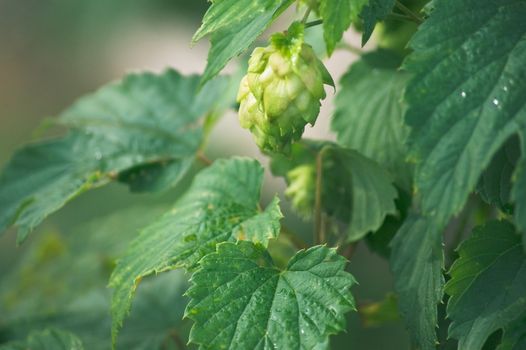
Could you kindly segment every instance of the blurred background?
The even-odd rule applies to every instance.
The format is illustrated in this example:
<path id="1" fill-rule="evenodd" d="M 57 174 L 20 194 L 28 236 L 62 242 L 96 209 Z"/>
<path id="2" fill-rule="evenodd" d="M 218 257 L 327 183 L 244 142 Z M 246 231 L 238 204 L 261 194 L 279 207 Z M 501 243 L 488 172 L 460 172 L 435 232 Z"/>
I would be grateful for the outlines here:
<path id="1" fill-rule="evenodd" d="M 0 164 L 4 165 L 18 147 L 38 137 L 38 128 L 48 118 L 52 118 L 79 97 L 110 81 L 119 79 L 131 71 L 161 71 L 167 67 L 173 67 L 185 74 L 204 72 L 208 43 L 204 40 L 191 48 L 190 42 L 208 5 L 205 0 L 0 0 Z M 24 337 L 30 328 L 52 325 L 69 328 L 88 340 L 87 349 L 109 349 L 109 314 L 107 280 L 114 262 L 142 226 L 146 225 L 176 200 L 181 188 L 162 194 L 130 194 L 124 185 L 113 184 L 82 195 L 45 221 L 23 246 L 16 247 L 14 229 L 0 236 L 0 342 Z M 179 321 L 186 300 L 181 297 L 186 277 L 181 273 L 168 273 L 142 283 L 130 319 L 125 326 L 121 348 L 178 348 L 177 336 L 165 339 L 172 329 L 180 330 L 183 340 L 189 325 Z M 395 320 L 376 327 L 366 327 L 357 312 L 349 315 L 349 333 L 332 338 L 332 349 L 409 349 L 408 336 L 399 320 Z M 360 284 L 352 290 L 361 305 L 382 300 L 392 289 L 392 280 L 386 260 L 368 250 L 367 245 L 361 244 L 352 259 L 350 269 Z M 213 133 L 207 156 L 213 158 L 234 154 L 255 157 L 267 163 L 257 149 L 249 133 L 238 126 L 236 114 L 232 112 L 225 115 Z M 329 90 L 316 126 L 306 130 L 306 137 L 335 139 L 329 130 L 333 91 Z M 336 82 L 357 56 L 349 51 L 338 51 L 325 63 Z M 311 238 L 312 225 L 295 217 L 284 198 L 285 224 Z M 266 173 L 265 192 L 269 196 L 283 190 L 285 182 Z M 284 30 L 295 13 L 291 9 L 270 31 Z M 350 31 L 344 36 L 347 42 L 359 48 L 360 36 Z M 100 309 L 87 314 L 82 306 L 97 299 Z M 146 324 L 140 322 L 141 312 L 154 314 L 157 321 Z M 236 63 L 227 66 L 226 72 L 236 71 Z M 27 319 L 32 314 L 38 314 L 38 321 Z M 374 39 L 364 49 L 374 49 Z M 319 36 L 313 29 L 312 40 Z M 146 334 L 154 336 L 145 342 Z"/>

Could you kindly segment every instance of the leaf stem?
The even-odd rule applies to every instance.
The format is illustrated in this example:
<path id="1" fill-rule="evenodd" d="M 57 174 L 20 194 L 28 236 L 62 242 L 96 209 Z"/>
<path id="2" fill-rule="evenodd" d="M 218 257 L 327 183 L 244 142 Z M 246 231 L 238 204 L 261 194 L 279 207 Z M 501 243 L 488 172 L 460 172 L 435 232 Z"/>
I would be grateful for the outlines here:
<path id="1" fill-rule="evenodd" d="M 395 13 L 393 12 L 387 16 L 387 19 L 397 20 L 404 21 L 409 21 L 417 23 L 414 18 L 403 14 Z"/>
<path id="2" fill-rule="evenodd" d="M 342 49 L 350 52 L 356 55 L 360 56 L 364 54 L 364 51 L 345 42 L 340 42 L 342 43 L 337 44 L 337 48 L 340 49 Z"/>
<path id="3" fill-rule="evenodd" d="M 204 154 L 201 150 L 197 152 L 196 156 L 199 161 L 204 165 L 206 166 L 210 166 L 213 162 L 208 158 L 207 158 L 205 154 Z"/>
<path id="4" fill-rule="evenodd" d="M 324 146 L 316 156 L 316 179 L 315 198 L 314 219 L 315 223 L 314 232 L 314 237 L 313 241 L 315 245 L 323 243 L 325 238 L 325 234 L 323 226 L 325 226 L 322 209 L 322 197 L 323 165 L 323 153 L 326 148 Z"/>
<path id="5" fill-rule="evenodd" d="M 323 23 L 323 20 L 319 19 L 317 20 L 315 20 L 310 22 L 306 22 L 304 25 L 305 28 L 308 28 L 313 27 L 319 25 Z"/>
<path id="6" fill-rule="evenodd" d="M 311 12 L 311 8 L 309 7 L 308 7 L 301 21 L 302 24 L 306 24 L 306 23 Z"/>
<path id="7" fill-rule="evenodd" d="M 399 1 L 398 0 L 395 2 L 395 6 L 403 13 L 409 17 L 415 22 L 418 24 L 421 24 L 425 21 L 420 16 L 407 7 Z"/>

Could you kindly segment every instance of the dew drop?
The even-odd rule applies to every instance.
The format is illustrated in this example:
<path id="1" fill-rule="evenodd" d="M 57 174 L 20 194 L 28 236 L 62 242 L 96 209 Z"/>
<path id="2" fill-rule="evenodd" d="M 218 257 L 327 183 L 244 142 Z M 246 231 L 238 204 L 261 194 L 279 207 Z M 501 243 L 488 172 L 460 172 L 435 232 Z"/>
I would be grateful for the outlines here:
<path id="1" fill-rule="evenodd" d="M 508 88 L 509 87 L 505 86 L 503 87 L 503 91 L 508 92 Z"/>
<path id="2" fill-rule="evenodd" d="M 462 91 L 461 93 L 461 97 L 464 98 L 466 98 L 467 95 L 465 91 Z"/>
<path id="3" fill-rule="evenodd" d="M 305 330 L 302 328 L 301 327 L 300 332 L 303 336 L 305 334 Z"/>
<path id="4" fill-rule="evenodd" d="M 499 106 L 499 102 L 500 103 L 498 99 L 493 99 L 492 103 L 496 106 Z"/>

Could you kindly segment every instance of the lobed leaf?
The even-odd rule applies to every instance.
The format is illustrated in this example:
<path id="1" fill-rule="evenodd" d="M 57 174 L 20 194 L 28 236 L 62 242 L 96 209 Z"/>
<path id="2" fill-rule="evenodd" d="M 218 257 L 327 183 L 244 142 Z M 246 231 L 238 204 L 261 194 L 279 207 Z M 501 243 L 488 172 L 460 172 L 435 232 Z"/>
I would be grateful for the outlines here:
<path id="1" fill-rule="evenodd" d="M 186 309 L 186 316 L 195 322 L 190 335 L 190 341 L 200 345 L 200 348 L 219 348 L 268 349 L 273 348 L 296 349 L 328 348 L 328 336 L 345 329 L 345 313 L 354 308 L 354 301 L 349 289 L 355 282 L 353 277 L 345 271 L 345 259 L 337 254 L 335 250 L 322 246 L 316 246 L 305 251 L 298 252 L 289 262 L 287 267 L 282 271 L 276 268 L 266 250 L 260 245 L 242 241 L 237 243 L 222 243 L 217 246 L 217 251 L 204 257 L 199 268 L 191 278 L 192 285 L 187 293 L 192 298 Z"/>
<path id="2" fill-rule="evenodd" d="M 269 239 L 276 237 L 280 230 L 279 221 L 282 217 L 277 196 L 262 213 L 258 208 L 263 174 L 263 169 L 257 161 L 244 158 L 233 158 L 228 160 L 217 160 L 214 164 L 197 175 L 187 193 L 176 203 L 175 207 L 156 222 L 144 229 L 132 243 L 126 254 L 119 260 L 110 280 L 110 286 L 114 288 L 112 304 L 113 325 L 112 330 L 114 342 L 118 331 L 130 307 L 135 288 L 144 276 L 180 267 L 193 269 L 204 255 L 214 251 L 217 243 L 242 239 L 250 240 L 266 245 Z"/>
<path id="3" fill-rule="evenodd" d="M 459 257 L 452 266 L 450 272 L 451 278 L 445 286 L 445 292 L 451 296 L 447 308 L 448 317 L 452 320 L 449 330 L 449 336 L 459 339 L 459 349 L 482 349 L 487 338 L 495 331 L 505 327 L 526 311 L 526 255 L 522 249 L 520 237 L 511 223 L 492 221 L 484 226 L 475 229 L 471 237 L 461 244 L 458 250 Z"/>

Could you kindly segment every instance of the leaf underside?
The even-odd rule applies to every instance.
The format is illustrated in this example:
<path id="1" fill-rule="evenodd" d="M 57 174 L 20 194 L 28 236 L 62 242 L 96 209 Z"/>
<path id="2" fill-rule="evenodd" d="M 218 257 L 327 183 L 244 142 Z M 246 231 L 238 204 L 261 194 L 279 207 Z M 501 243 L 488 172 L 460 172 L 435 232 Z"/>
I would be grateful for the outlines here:
<path id="1" fill-rule="evenodd" d="M 202 127 L 203 119 L 207 114 L 214 113 L 228 89 L 228 80 L 224 78 L 217 79 L 200 92 L 196 93 L 200 77 L 196 76 L 185 77 L 172 70 L 159 75 L 147 73 L 129 75 L 121 82 L 109 85 L 81 99 L 61 115 L 57 122 L 70 128 L 69 133 L 63 137 L 26 146 L 16 153 L 0 175 L 0 232 L 14 224 L 19 230 L 18 239 L 19 243 L 46 217 L 86 190 L 105 184 L 114 179 L 129 183 L 132 190 L 164 189 L 177 183 L 189 168 L 202 141 L 203 132 Z"/>

